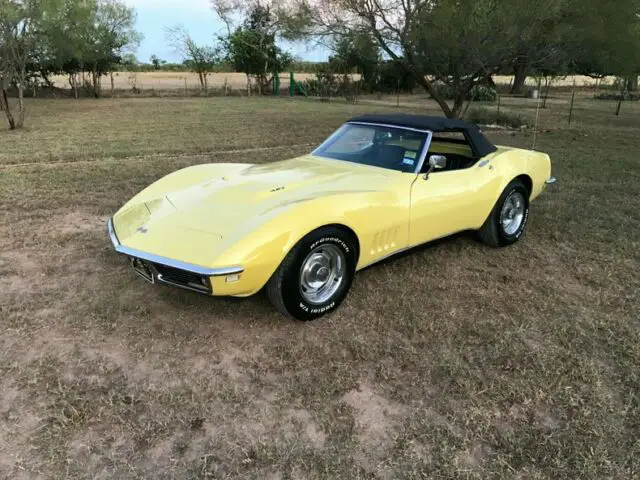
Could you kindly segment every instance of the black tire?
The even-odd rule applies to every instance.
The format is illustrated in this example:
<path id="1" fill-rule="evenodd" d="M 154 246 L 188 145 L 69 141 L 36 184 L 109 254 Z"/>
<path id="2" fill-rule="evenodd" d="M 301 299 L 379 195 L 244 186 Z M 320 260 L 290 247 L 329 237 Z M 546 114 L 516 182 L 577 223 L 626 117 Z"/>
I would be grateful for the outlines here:
<path id="1" fill-rule="evenodd" d="M 513 244 L 518 241 L 523 234 L 527 225 L 529 213 L 529 197 L 530 193 L 525 185 L 522 181 L 515 179 L 505 189 L 499 198 L 487 219 L 478 232 L 480 239 L 486 244 L 494 248 L 503 247 Z M 524 202 L 524 210 L 522 220 L 518 228 L 513 232 L 508 232 L 504 227 L 501 221 L 501 214 L 507 200 L 514 194 L 520 194 Z"/>
<path id="2" fill-rule="evenodd" d="M 346 231 L 335 227 L 323 227 L 310 233 L 298 242 L 287 255 L 266 285 L 266 290 L 268 297 L 277 310 L 284 315 L 303 321 L 314 320 L 336 309 L 346 297 L 353 280 L 358 256 L 357 242 L 353 235 Z M 310 303 L 303 295 L 301 285 L 301 271 L 303 264 L 309 255 L 324 245 L 329 245 L 341 252 L 345 261 L 345 266 L 342 280 L 334 293 L 325 301 L 319 304 Z"/>

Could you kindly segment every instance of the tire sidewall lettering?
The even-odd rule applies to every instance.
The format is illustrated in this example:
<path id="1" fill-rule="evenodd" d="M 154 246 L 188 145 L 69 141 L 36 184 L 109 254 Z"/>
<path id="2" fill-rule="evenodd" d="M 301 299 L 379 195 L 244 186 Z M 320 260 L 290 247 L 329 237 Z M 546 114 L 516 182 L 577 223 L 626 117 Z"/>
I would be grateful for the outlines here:
<path id="1" fill-rule="evenodd" d="M 329 304 L 318 308 L 313 308 L 306 304 L 302 302 L 299 303 L 299 307 L 305 312 L 311 314 L 321 314 L 326 313 L 336 307 L 336 303 L 337 302 L 333 301 Z"/>
<path id="2" fill-rule="evenodd" d="M 324 243 L 331 243 L 339 245 L 346 253 L 350 253 L 350 248 L 345 242 L 340 239 L 336 237 L 325 237 L 318 240 L 312 244 L 309 248 L 309 250 L 314 250 L 318 246 Z"/>
<path id="3" fill-rule="evenodd" d="M 304 246 L 299 252 L 296 260 L 286 275 L 287 278 L 283 281 L 283 286 L 287 291 L 288 298 L 285 302 L 286 308 L 297 318 L 304 320 L 313 320 L 336 309 L 342 302 L 348 293 L 355 272 L 356 260 L 354 256 L 355 248 L 348 236 L 338 232 L 331 228 L 329 232 L 324 232 L 307 241 Z M 343 252 L 350 271 L 348 281 L 330 298 L 324 304 L 311 304 L 304 299 L 299 290 L 299 270 L 300 266 L 308 254 L 322 245 L 333 245 Z"/>

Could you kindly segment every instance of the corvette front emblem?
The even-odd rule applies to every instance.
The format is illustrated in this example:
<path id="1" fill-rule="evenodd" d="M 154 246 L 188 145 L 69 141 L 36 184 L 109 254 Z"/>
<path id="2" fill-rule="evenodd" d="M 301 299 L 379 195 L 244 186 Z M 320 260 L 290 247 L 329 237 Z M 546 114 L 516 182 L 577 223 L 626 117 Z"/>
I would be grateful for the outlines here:
<path id="1" fill-rule="evenodd" d="M 142 226 L 137 229 L 137 230 L 139 233 L 143 233 L 143 234 L 148 232 L 148 229 Z"/>

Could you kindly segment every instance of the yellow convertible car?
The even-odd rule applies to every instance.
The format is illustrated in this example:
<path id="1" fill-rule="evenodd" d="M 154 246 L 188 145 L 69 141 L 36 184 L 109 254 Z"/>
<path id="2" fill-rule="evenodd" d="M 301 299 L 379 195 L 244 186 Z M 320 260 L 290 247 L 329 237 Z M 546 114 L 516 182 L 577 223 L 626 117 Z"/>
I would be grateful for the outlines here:
<path id="1" fill-rule="evenodd" d="M 478 230 L 479 238 L 494 248 L 515 243 L 526 230 L 530 203 L 555 179 L 551 175 L 550 157 L 544 153 L 492 145 L 475 125 L 445 118 L 394 114 L 361 116 L 348 121 L 308 156 L 265 164 L 202 164 L 179 170 L 153 183 L 129 201 L 108 222 L 109 235 L 116 251 L 127 256 L 136 272 L 150 282 L 170 285 L 214 296 L 250 296 L 265 288 L 272 303 L 281 313 L 302 320 L 313 320 L 337 308 L 348 294 L 355 272 L 401 251 L 464 230 Z"/>

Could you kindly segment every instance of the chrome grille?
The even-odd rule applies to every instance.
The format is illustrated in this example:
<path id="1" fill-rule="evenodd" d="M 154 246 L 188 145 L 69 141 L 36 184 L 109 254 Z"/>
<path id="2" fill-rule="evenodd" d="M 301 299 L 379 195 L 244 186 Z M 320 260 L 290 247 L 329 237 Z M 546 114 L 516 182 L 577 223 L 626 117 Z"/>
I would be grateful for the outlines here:
<path id="1" fill-rule="evenodd" d="M 150 262 L 134 257 L 130 257 L 131 263 L 134 271 L 148 281 L 152 283 L 158 282 L 202 293 L 212 293 L 211 284 L 208 277 L 184 270 L 171 267 L 157 263 Z"/>

